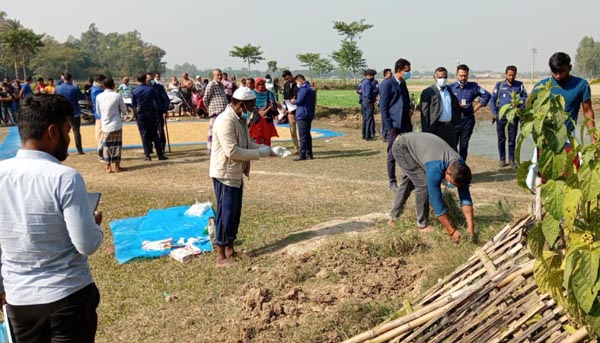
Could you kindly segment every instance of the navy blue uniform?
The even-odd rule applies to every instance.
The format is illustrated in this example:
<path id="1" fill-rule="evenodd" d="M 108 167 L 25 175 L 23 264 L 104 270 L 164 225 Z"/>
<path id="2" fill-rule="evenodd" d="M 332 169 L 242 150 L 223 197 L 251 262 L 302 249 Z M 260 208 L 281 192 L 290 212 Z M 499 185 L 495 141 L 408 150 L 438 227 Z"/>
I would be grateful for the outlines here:
<path id="1" fill-rule="evenodd" d="M 141 137 L 145 156 L 149 159 L 151 152 L 153 142 L 158 155 L 160 157 L 164 155 L 162 146 L 158 132 L 159 120 L 159 109 L 161 109 L 162 100 L 156 89 L 149 85 L 141 85 L 132 90 L 132 106 L 137 110 L 137 123 Z"/>
<path id="2" fill-rule="evenodd" d="M 468 154 L 468 145 L 475 126 L 475 120 L 473 108 L 473 102 L 478 98 L 480 98 L 480 104 L 485 107 L 490 100 L 491 94 L 474 82 L 466 82 L 463 86 L 458 82 L 450 84 L 450 87 L 457 98 L 460 106 L 461 118 L 459 123 L 456 127 L 457 139 L 459 147 L 458 152 L 465 162 Z"/>
<path id="3" fill-rule="evenodd" d="M 375 124 L 374 115 L 376 98 L 379 93 L 379 86 L 377 80 L 374 79 L 370 80 L 365 78 L 360 83 L 356 90 L 359 95 L 359 102 L 361 105 L 361 110 L 363 122 L 362 125 L 362 139 L 373 139 L 375 135 Z"/>
<path id="4" fill-rule="evenodd" d="M 515 151 L 517 131 L 518 131 L 519 118 L 515 117 L 512 124 L 508 124 L 506 117 L 499 119 L 499 113 L 501 108 L 505 105 L 511 103 L 512 97 L 512 93 L 518 94 L 523 104 L 524 104 L 527 98 L 527 93 L 522 82 L 514 80 L 511 86 L 506 80 L 496 84 L 492 93 L 490 107 L 496 121 L 496 126 L 498 138 L 499 161 L 505 162 L 506 154 L 506 143 L 507 139 L 506 134 L 508 130 L 508 149 L 510 162 L 514 162 L 515 158 Z"/>

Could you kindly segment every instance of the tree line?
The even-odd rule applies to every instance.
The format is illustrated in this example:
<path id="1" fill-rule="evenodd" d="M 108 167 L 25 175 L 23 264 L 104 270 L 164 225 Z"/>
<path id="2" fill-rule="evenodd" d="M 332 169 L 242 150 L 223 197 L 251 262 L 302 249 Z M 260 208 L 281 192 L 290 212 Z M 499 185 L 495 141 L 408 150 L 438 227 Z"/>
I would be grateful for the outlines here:
<path id="1" fill-rule="evenodd" d="M 70 72 L 75 79 L 87 79 L 90 75 L 101 74 L 117 77 L 136 74 L 142 71 L 149 71 L 164 72 L 166 65 L 162 60 L 166 52 L 156 45 L 143 41 L 140 33 L 136 30 L 125 33 L 101 33 L 93 22 L 79 38 L 71 36 L 64 42 L 59 42 L 51 36 L 46 34 L 37 34 L 33 30 L 26 28 L 17 20 L 7 18 L 6 12 L 0 11 L 0 70 L 5 75 L 9 75 L 13 78 L 22 79 L 32 75 L 46 77 L 58 75 L 65 72 Z"/>

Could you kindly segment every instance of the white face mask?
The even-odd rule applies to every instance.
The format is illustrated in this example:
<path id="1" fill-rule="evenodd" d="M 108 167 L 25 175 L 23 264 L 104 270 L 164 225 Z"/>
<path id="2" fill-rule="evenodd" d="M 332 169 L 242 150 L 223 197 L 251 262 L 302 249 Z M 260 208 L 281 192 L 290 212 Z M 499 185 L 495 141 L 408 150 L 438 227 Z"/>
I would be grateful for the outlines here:
<path id="1" fill-rule="evenodd" d="M 436 83 L 439 87 L 443 87 L 447 85 L 447 78 L 438 78 L 437 80 L 436 78 Z"/>

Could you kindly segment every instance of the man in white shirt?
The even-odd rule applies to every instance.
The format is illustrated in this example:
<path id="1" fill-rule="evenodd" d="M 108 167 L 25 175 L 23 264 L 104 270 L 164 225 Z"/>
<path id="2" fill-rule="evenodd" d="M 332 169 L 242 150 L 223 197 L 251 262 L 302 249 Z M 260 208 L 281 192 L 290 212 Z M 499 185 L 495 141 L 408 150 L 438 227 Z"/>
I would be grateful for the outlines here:
<path id="1" fill-rule="evenodd" d="M 101 214 L 90 208 L 86 187 L 83 178 L 77 171 L 61 164 L 68 156 L 70 119 L 75 111 L 69 101 L 59 95 L 40 94 L 26 100 L 21 110 L 18 126 L 22 144 L 15 158 L 0 162 L 0 234 L 2 283 L 1 298 L 7 302 L 8 314 L 16 342 L 93 342 L 97 326 L 96 310 L 100 297 L 91 274 L 87 258 L 99 248 L 103 239 L 103 233 L 99 225 L 102 219 Z"/>
<path id="2" fill-rule="evenodd" d="M 96 100 L 97 106 L 97 111 L 101 118 L 102 128 L 102 141 L 103 155 L 107 173 L 113 173 L 112 164 L 116 165 L 114 171 L 119 172 L 127 170 L 120 166 L 121 159 L 122 139 L 122 121 L 121 116 L 127 114 L 127 109 L 122 96 L 114 91 L 115 85 L 113 78 L 109 78 L 104 81 L 105 91 L 97 96 Z"/>

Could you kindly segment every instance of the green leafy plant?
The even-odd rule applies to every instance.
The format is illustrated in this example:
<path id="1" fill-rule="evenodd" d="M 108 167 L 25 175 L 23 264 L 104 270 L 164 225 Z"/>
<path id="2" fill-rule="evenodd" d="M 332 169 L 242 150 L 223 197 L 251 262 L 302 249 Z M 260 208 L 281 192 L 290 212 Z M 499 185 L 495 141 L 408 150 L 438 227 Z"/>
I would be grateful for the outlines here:
<path id="1" fill-rule="evenodd" d="M 539 289 L 552 295 L 556 302 L 568 311 L 574 319 L 590 328 L 589 332 L 600 336 L 600 282 L 599 278 L 600 258 L 600 143 L 582 144 L 585 124 L 581 128 L 579 141 L 567 128 L 566 122 L 572 120 L 564 110 L 564 99 L 559 95 L 552 94 L 552 83 L 539 86 L 525 104 L 520 104 L 518 94 L 513 94 L 512 103 L 501 108 L 500 117 L 506 116 L 510 122 L 517 116 L 521 119 L 521 130 L 518 140 L 515 158 L 520 162 L 520 154 L 523 142 L 531 138 L 538 149 L 538 161 L 539 175 L 544 181 L 541 186 L 541 201 L 545 210 L 543 218 L 528 234 L 528 244 L 532 253 L 535 257 L 534 274 Z M 520 163 L 518 174 L 519 184 L 526 187 L 525 181 L 531 162 Z M 592 129 L 591 135 L 596 135 L 595 129 Z"/>

